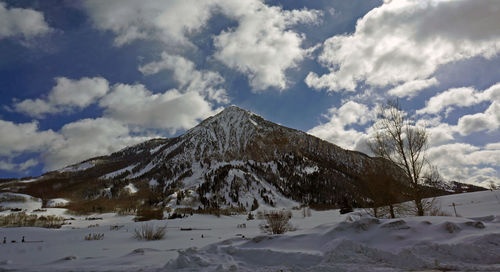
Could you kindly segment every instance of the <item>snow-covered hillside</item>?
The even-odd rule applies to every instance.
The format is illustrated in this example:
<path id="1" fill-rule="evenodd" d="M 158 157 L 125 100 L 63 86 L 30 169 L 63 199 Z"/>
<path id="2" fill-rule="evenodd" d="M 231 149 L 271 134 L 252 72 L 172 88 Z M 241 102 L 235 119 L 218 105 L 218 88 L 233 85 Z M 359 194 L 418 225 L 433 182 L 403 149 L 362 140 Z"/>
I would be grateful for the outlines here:
<path id="1" fill-rule="evenodd" d="M 280 235 L 263 234 L 258 226 L 265 221 L 256 219 L 247 221 L 245 215 L 231 216 L 192 215 L 182 219 L 152 221 L 156 226 L 168 225 L 165 240 L 155 241 L 138 241 L 133 238 L 133 230 L 144 223 L 132 222 L 132 217 L 107 214 L 89 216 L 94 218 L 76 217 L 60 229 L 25 228 L 0 228 L 0 270 L 13 271 L 332 271 L 500 271 L 500 191 L 484 191 L 439 197 L 438 202 L 444 213 L 454 214 L 453 202 L 460 216 L 412 217 L 389 219 L 377 219 L 369 217 L 361 209 L 349 214 L 340 215 L 338 210 L 312 211 L 311 217 L 304 217 L 302 211 L 294 211 L 291 221 L 297 230 Z M 49 208 L 45 211 L 35 212 L 41 215 L 53 214 L 65 216 L 62 209 Z M 88 241 L 83 238 L 92 233 L 104 233 L 103 240 Z M 4 236 L 8 239 L 6 244 L 1 243 Z M 26 242 L 20 243 L 23 235 Z M 11 212 L 4 210 L 3 215 Z"/>
<path id="2" fill-rule="evenodd" d="M 166 206 L 174 195 L 189 195 L 196 200 L 191 201 L 191 208 L 199 209 L 235 208 L 249 210 L 255 198 L 260 205 L 288 207 L 303 204 L 333 207 L 361 202 L 368 198 L 366 186 L 376 186 L 377 179 L 370 180 L 369 176 L 384 176 L 392 179 L 403 193 L 407 187 L 404 176 L 399 168 L 380 158 L 372 158 L 362 153 L 345 150 L 335 145 L 300 131 L 284 127 L 265 120 L 257 115 L 232 105 L 216 115 L 205 120 L 179 137 L 167 139 L 155 139 L 125 149 L 110 155 L 91 159 L 47 174 L 30 183 L 5 184 L 3 189 L 30 194 L 42 198 L 62 198 L 73 200 L 129 197 L 132 187 L 138 197 L 147 195 L 136 203 L 147 201 L 156 206 Z"/>

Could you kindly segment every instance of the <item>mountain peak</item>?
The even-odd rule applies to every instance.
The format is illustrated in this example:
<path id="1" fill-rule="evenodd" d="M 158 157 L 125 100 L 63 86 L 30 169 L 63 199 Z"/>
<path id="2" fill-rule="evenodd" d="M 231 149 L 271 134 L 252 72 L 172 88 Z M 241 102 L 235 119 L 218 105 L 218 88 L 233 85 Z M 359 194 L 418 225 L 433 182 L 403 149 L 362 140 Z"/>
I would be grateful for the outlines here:
<path id="1" fill-rule="evenodd" d="M 203 121 L 199 126 L 202 127 L 214 126 L 214 125 L 222 127 L 230 128 L 239 127 L 241 128 L 244 123 L 246 123 L 252 126 L 258 126 L 257 123 L 259 119 L 263 119 L 261 117 L 249 111 L 234 105 L 230 105 L 232 106 L 227 107 L 223 110 L 217 114 Z"/>
<path id="2" fill-rule="evenodd" d="M 234 105 L 233 105 L 226 107 L 226 108 L 214 116 L 214 117 L 221 116 L 231 116 L 235 115 L 242 116 L 252 116 L 257 114 L 254 114 L 254 113 L 239 107 Z"/>
<path id="3" fill-rule="evenodd" d="M 231 105 L 227 107 L 222 111 L 221 112 L 221 113 L 226 112 L 245 112 L 250 113 L 250 112 L 246 110 L 235 105 Z"/>
<path id="4" fill-rule="evenodd" d="M 232 154 L 240 154 L 244 153 L 247 145 L 259 129 L 263 128 L 262 123 L 264 119 L 257 115 L 236 106 L 229 106 L 219 113 L 205 120 L 197 126 L 187 132 L 184 137 L 189 138 L 192 143 L 199 146 L 200 153 L 213 152 L 222 155 L 228 152 Z"/>
<path id="5" fill-rule="evenodd" d="M 205 120 L 184 134 L 174 138 L 152 140 L 109 155 L 88 160 L 61 171 L 56 171 L 41 178 L 35 183 L 23 183 L 24 189 L 19 192 L 31 194 L 37 197 L 46 196 L 61 197 L 60 191 L 43 188 L 52 188 L 53 184 L 69 184 L 65 180 L 77 181 L 82 186 L 80 195 L 62 195 L 69 198 L 73 197 L 78 200 L 95 199 L 99 197 L 110 198 L 121 198 L 120 191 L 127 190 L 123 197 L 130 195 L 126 184 L 132 184 L 142 190 L 150 190 L 168 193 L 158 199 L 157 205 L 164 205 L 174 198 L 173 192 L 188 192 L 190 203 L 204 209 L 228 207 L 250 208 L 256 199 L 258 203 L 270 206 L 294 206 L 300 203 L 337 206 L 347 201 L 352 203 L 371 197 L 365 190 L 365 185 L 372 181 L 372 177 L 390 176 L 404 181 L 404 174 L 399 168 L 357 152 L 352 152 L 300 131 L 278 125 L 238 106 L 229 106 L 219 113 Z M 94 185 L 89 189 L 85 188 L 90 180 L 94 184 L 96 179 L 107 181 L 99 184 L 98 189 L 94 189 Z M 138 203 L 146 203 L 145 199 L 138 199 Z M 45 186 L 38 185 L 47 182 Z"/>

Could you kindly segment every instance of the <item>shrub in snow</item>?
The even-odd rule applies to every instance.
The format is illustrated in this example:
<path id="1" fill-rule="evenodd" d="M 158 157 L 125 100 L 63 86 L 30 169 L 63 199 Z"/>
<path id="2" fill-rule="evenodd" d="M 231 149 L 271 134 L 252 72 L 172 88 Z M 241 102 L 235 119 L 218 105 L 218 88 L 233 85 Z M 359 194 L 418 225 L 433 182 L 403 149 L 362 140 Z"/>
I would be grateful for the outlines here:
<path id="1" fill-rule="evenodd" d="M 125 226 L 123 225 L 111 225 L 110 227 L 110 231 L 117 231 L 123 228 Z"/>
<path id="2" fill-rule="evenodd" d="M 33 227 L 56 228 L 60 228 L 64 223 L 64 218 L 52 215 L 44 216 L 33 215 L 29 215 L 23 212 L 18 213 L 12 213 L 4 216 L 0 216 L 0 227 Z"/>
<path id="3" fill-rule="evenodd" d="M 138 208 L 137 215 L 134 219 L 135 222 L 141 221 L 158 220 L 162 220 L 163 218 L 163 209 L 157 209 L 149 207 L 144 207 L 139 209 Z"/>
<path id="4" fill-rule="evenodd" d="M 248 215 L 247 220 L 254 220 L 255 219 L 254 215 L 250 212 Z"/>
<path id="5" fill-rule="evenodd" d="M 353 212 L 353 208 L 351 207 L 343 207 L 339 210 L 340 214 L 344 214 L 348 213 Z"/>
<path id="6" fill-rule="evenodd" d="M 373 207 L 368 208 L 364 208 L 364 212 L 365 212 L 369 215 L 376 218 L 392 218 L 389 206 L 382 206 L 376 207 L 372 205 L 369 205 Z M 394 216 L 394 218 L 398 216 L 400 216 L 399 211 L 398 209 L 400 204 L 393 206 Z M 406 214 L 410 215 L 409 213 Z"/>
<path id="7" fill-rule="evenodd" d="M 246 209 L 244 207 L 236 206 L 229 206 L 231 207 L 223 208 L 206 207 L 204 208 L 199 207 L 196 210 L 188 208 L 178 208 L 174 211 L 177 213 L 187 214 L 186 209 L 191 209 L 192 213 L 203 214 L 208 214 L 215 215 L 219 217 L 222 215 L 227 216 L 242 214 L 246 213 Z"/>
<path id="8" fill-rule="evenodd" d="M 471 222 L 465 222 L 465 225 L 468 226 L 480 229 L 484 229 L 485 227 L 484 223 L 480 221 L 473 221 Z"/>
<path id="9" fill-rule="evenodd" d="M 130 208 L 119 208 L 117 212 L 117 215 L 122 216 L 132 215 L 136 215 L 137 214 L 137 210 L 134 208 L 128 207 Z"/>
<path id="10" fill-rule="evenodd" d="M 257 214 L 257 219 L 262 220 L 264 219 L 264 213 L 262 211 L 258 211 Z"/>
<path id="11" fill-rule="evenodd" d="M 443 222 L 443 227 L 446 231 L 450 233 L 454 233 L 460 231 L 461 229 L 458 225 L 452 222 L 445 222 L 444 224 Z"/>
<path id="12" fill-rule="evenodd" d="M 167 219 L 173 219 L 181 218 L 185 217 L 181 214 L 175 213 L 175 212 L 167 217 L 169 218 Z"/>
<path id="13" fill-rule="evenodd" d="M 104 236 L 104 233 L 96 233 L 90 234 L 89 232 L 89 235 L 85 236 L 84 239 L 87 240 L 103 240 Z"/>
<path id="14" fill-rule="evenodd" d="M 264 217 L 266 221 L 267 225 L 261 225 L 261 227 L 264 231 L 269 232 L 273 234 L 282 234 L 288 231 L 292 230 L 292 226 L 289 222 L 289 219 L 290 221 L 292 215 L 290 211 L 287 211 L 283 210 L 281 211 L 272 211 L 265 213 Z"/>
<path id="15" fill-rule="evenodd" d="M 166 233 L 166 230 L 167 226 L 162 226 L 156 227 L 152 224 L 143 224 L 139 229 L 135 229 L 134 232 L 134 238 L 138 239 L 139 240 L 159 240 L 163 239 Z"/>

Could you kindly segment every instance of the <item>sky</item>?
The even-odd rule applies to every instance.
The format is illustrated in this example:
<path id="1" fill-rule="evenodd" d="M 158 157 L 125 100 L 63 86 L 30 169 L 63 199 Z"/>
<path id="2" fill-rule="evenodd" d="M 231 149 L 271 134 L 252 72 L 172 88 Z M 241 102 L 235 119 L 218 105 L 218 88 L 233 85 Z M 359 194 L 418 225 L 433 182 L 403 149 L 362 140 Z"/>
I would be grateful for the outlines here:
<path id="1" fill-rule="evenodd" d="M 398 99 L 406 115 L 418 126 L 425 126 L 430 135 L 427 156 L 429 163 L 438 167 L 443 178 L 487 186 L 491 180 L 500 185 L 500 53 L 500 1 L 429 0 L 273 1 L 251 0 L 107 0 L 67 1 L 61 0 L 17 1 L 0 0 L 0 178 L 34 176 L 97 156 L 104 155 L 155 137 L 174 137 L 230 105 L 237 105 L 282 125 L 302 130 L 345 148 L 369 153 L 368 142 L 373 134 L 379 106 L 389 99 Z"/>

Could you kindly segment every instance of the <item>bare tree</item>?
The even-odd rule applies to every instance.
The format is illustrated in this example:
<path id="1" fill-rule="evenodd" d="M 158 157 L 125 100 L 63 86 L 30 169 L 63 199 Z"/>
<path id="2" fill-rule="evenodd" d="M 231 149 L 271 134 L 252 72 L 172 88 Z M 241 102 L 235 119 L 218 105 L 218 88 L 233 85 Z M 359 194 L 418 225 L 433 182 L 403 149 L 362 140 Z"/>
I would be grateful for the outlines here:
<path id="1" fill-rule="evenodd" d="M 378 173 L 366 174 L 365 179 L 364 185 L 366 194 L 369 198 L 368 204 L 371 209 L 369 212 L 372 216 L 377 217 L 384 217 L 388 215 L 392 218 L 395 218 L 394 203 L 401 201 L 397 194 L 400 194 L 400 187 L 398 181 L 388 172 L 376 172 Z"/>
<path id="2" fill-rule="evenodd" d="M 424 206 L 422 200 L 422 193 L 420 189 L 421 175 L 423 169 L 426 161 L 425 156 L 427 148 L 428 134 L 425 128 L 416 126 L 412 122 L 401 109 L 398 101 L 389 101 L 380 108 L 379 116 L 380 120 L 378 120 L 375 126 L 376 130 L 376 134 L 369 143 L 370 150 L 377 156 L 382 157 L 394 163 L 403 169 L 410 182 L 412 189 L 412 194 L 417 210 L 417 216 L 424 216 Z"/>
<path id="3" fill-rule="evenodd" d="M 442 189 L 444 189 L 444 181 L 438 170 L 437 166 L 431 164 L 428 170 L 423 176 L 423 183 L 428 186 L 435 188 Z"/>

